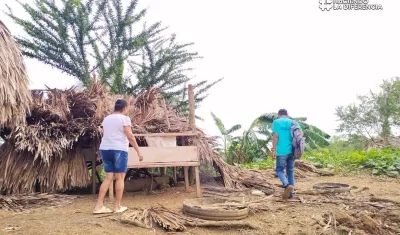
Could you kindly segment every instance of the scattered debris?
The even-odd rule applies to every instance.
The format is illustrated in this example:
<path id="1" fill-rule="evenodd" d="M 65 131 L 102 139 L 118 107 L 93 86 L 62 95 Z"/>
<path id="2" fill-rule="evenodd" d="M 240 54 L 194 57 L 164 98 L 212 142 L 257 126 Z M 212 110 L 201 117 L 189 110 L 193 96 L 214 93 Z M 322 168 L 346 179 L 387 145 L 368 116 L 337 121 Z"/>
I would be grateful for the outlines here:
<path id="1" fill-rule="evenodd" d="M 245 218 L 248 216 L 249 210 L 247 206 L 244 201 L 240 202 L 232 201 L 228 199 L 202 198 L 198 198 L 194 199 L 188 199 L 183 202 L 183 212 L 187 215 L 197 218 L 206 220 L 221 221 L 240 220 Z"/>
<path id="2" fill-rule="evenodd" d="M 298 191 L 295 193 L 300 194 L 316 195 L 327 194 L 338 194 L 351 191 L 350 190 L 350 186 L 346 184 L 336 183 L 321 183 L 313 186 L 314 189 L 310 190 Z"/>
<path id="3" fill-rule="evenodd" d="M 252 190 L 251 194 L 257 196 L 265 196 L 265 193 L 261 192 L 263 191 L 257 190 Z"/>
<path id="4" fill-rule="evenodd" d="M 188 217 L 183 215 L 178 214 L 162 206 L 158 206 L 145 209 L 136 208 L 124 213 L 121 217 L 121 221 L 127 223 L 144 228 L 153 229 L 156 224 L 167 231 L 174 232 L 185 231 L 187 230 L 186 226 L 201 227 L 224 227 L 228 228 L 237 227 L 247 227 L 251 229 L 260 229 L 259 227 L 245 221 L 211 221 Z"/>
<path id="5" fill-rule="evenodd" d="M 77 196 L 66 195 L 58 194 L 26 194 L 28 195 L 8 196 L 0 196 L 0 209 L 14 211 L 23 211 L 29 209 L 33 209 L 41 207 L 58 207 L 63 206 L 72 202 Z"/>

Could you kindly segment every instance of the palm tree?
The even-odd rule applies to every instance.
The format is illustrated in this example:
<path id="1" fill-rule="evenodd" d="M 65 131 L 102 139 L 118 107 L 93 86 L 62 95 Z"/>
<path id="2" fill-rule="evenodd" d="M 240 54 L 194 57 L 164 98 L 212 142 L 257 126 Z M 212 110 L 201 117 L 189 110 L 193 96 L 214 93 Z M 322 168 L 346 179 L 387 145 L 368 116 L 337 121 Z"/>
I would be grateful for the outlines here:
<path id="1" fill-rule="evenodd" d="M 218 118 L 215 114 L 211 112 L 211 115 L 222 136 L 223 144 L 223 152 L 226 158 L 227 156 L 227 148 L 228 142 L 232 140 L 232 133 L 242 128 L 240 124 L 233 125 L 231 128 L 227 129 L 226 129 L 224 124 L 223 123 L 220 118 Z"/>

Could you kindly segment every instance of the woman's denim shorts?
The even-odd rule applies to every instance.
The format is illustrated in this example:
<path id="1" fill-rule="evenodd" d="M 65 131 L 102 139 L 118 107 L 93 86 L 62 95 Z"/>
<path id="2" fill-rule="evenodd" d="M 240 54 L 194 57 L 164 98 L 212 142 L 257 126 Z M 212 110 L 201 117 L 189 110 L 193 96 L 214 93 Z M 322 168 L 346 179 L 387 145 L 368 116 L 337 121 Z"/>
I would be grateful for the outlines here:
<path id="1" fill-rule="evenodd" d="M 128 152 L 119 150 L 100 150 L 100 155 L 102 159 L 104 167 L 105 172 L 114 173 L 124 173 L 127 171 L 128 157 Z"/>

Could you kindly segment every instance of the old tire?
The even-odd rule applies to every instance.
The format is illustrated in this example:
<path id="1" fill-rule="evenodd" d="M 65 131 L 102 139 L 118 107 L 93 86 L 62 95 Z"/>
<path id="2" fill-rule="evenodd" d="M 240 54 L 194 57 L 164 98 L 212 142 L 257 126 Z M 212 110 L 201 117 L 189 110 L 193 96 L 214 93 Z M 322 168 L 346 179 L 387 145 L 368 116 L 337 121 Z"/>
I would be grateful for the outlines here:
<path id="1" fill-rule="evenodd" d="M 319 190 L 334 193 L 338 193 L 349 192 L 351 188 L 348 184 L 336 183 L 320 183 L 314 185 L 313 188 Z"/>
<path id="2" fill-rule="evenodd" d="M 192 217 L 207 220 L 213 220 L 217 221 L 228 220 L 239 220 L 243 219 L 247 217 L 249 212 L 248 207 L 244 204 L 236 202 L 228 202 L 229 206 L 224 205 L 227 201 L 222 199 L 212 198 L 203 198 L 199 199 L 189 199 L 184 201 L 183 205 L 183 209 L 184 213 Z"/>
<path id="3" fill-rule="evenodd" d="M 220 221 L 240 220 L 247 218 L 248 214 L 242 216 L 232 217 L 213 216 L 201 215 L 197 214 L 193 214 L 186 212 L 185 213 L 186 215 L 192 217 L 205 220 Z"/>

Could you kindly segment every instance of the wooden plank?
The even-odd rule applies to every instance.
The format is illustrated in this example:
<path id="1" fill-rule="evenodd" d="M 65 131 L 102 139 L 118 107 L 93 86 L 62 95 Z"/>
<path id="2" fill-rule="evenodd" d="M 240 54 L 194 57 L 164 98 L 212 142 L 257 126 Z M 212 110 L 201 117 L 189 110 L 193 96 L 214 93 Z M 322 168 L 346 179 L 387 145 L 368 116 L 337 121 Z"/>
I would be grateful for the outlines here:
<path id="1" fill-rule="evenodd" d="M 170 162 L 168 163 L 145 163 L 147 164 L 140 163 L 132 165 L 129 165 L 128 163 L 128 168 L 132 169 L 133 168 L 146 168 L 163 167 L 173 167 L 194 166 L 198 166 L 201 164 L 198 162 Z"/>
<path id="2" fill-rule="evenodd" d="M 176 136 L 196 136 L 200 134 L 196 132 L 184 132 L 182 133 L 156 133 L 138 134 L 134 134 L 134 136 L 139 137 L 159 137 Z"/>
<path id="3" fill-rule="evenodd" d="M 139 160 L 136 152 L 133 148 L 129 148 L 128 161 L 128 165 L 139 165 L 137 166 L 155 163 L 159 163 L 182 162 L 194 162 L 198 161 L 197 150 L 197 146 L 180 146 L 178 147 L 140 147 L 140 150 L 143 156 L 143 160 L 141 163 Z"/>

